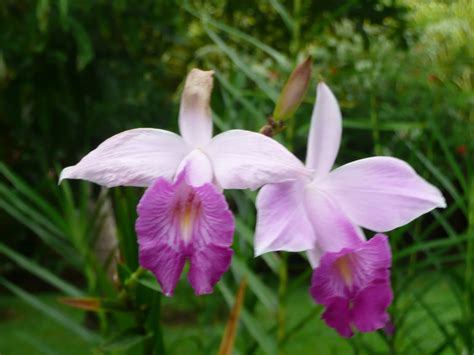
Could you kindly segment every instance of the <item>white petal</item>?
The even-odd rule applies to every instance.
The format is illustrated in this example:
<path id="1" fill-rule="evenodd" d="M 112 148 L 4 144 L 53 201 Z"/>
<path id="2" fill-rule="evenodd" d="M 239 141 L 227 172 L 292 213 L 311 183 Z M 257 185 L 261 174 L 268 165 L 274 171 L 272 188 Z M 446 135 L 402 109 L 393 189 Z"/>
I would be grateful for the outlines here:
<path id="1" fill-rule="evenodd" d="M 379 232 L 388 231 L 408 223 L 423 214 L 428 212 L 437 207 L 445 207 L 446 203 L 440 191 L 417 174 L 410 165 L 401 160 L 390 157 L 374 157 L 355 161 L 338 168 L 329 174 L 326 178 L 319 182 L 319 187 L 332 196 L 337 202 L 346 215 L 355 223 L 363 227 Z"/>
<path id="2" fill-rule="evenodd" d="M 65 168 L 60 175 L 60 181 L 64 179 L 80 179 L 90 181 L 105 186 L 110 187 L 122 185 L 127 186 L 149 186 L 159 177 L 164 177 L 168 179 L 172 179 L 180 162 L 191 149 L 185 143 L 181 137 L 171 132 L 148 128 L 140 128 L 122 132 L 106 140 L 82 159 L 78 164 Z"/>
<path id="3" fill-rule="evenodd" d="M 217 183 L 224 189 L 255 189 L 265 184 L 282 182 L 310 176 L 311 172 L 303 166 L 301 162 L 282 145 L 273 139 L 258 133 L 241 130 L 231 130 L 217 135 L 205 149 L 212 162 Z"/>
<path id="4" fill-rule="evenodd" d="M 320 247 L 316 244 L 313 249 L 308 250 L 307 253 L 308 260 L 312 268 L 314 269 L 319 266 L 320 261 L 321 257 L 324 252 Z"/>
<path id="5" fill-rule="evenodd" d="M 359 228 L 353 224 L 340 208 L 336 201 L 323 191 L 315 188 L 310 185 L 306 187 L 305 196 L 305 202 L 308 215 L 316 235 L 316 242 L 323 252 L 337 252 L 344 248 L 349 248 L 359 245 L 365 239 Z"/>
<path id="6" fill-rule="evenodd" d="M 301 181 L 292 181 L 276 184 L 269 184 L 264 186 L 258 194 L 256 203 L 257 209 L 257 222 L 255 236 L 255 255 L 258 256 L 267 252 L 282 250 L 292 252 L 304 251 L 312 248 L 317 240 L 311 224 L 307 216 L 304 203 L 304 193 L 305 183 Z"/>
<path id="7" fill-rule="evenodd" d="M 202 71 L 198 69 L 193 69 L 187 76 L 184 89 L 182 94 L 179 117 L 179 126 L 181 135 L 188 144 L 194 148 L 205 146 L 212 139 L 212 118 L 210 106 L 210 101 L 213 84 L 213 71 Z"/>
<path id="8" fill-rule="evenodd" d="M 211 163 L 208 157 L 204 154 L 202 150 L 198 149 L 195 149 L 185 157 L 180 164 L 178 168 L 178 172 L 175 177 L 175 180 L 181 171 L 186 167 L 186 183 L 194 187 L 198 187 L 204 184 L 213 182 L 213 172 Z"/>
<path id="9" fill-rule="evenodd" d="M 340 110 L 336 99 L 330 89 L 323 83 L 319 83 L 317 90 L 317 100 L 313 111 L 308 141 L 306 164 L 308 168 L 314 169 L 316 178 L 324 176 L 331 170 L 337 155 L 340 145 L 342 130 L 342 119 Z"/>

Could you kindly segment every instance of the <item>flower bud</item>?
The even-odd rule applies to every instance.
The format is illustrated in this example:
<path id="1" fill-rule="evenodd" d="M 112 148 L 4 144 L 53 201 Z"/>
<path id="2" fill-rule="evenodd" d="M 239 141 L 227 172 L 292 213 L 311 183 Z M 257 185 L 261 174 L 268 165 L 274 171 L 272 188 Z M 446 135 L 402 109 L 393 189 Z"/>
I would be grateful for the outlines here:
<path id="1" fill-rule="evenodd" d="M 273 113 L 273 120 L 278 121 L 285 120 L 291 117 L 299 107 L 304 97 L 308 87 L 312 71 L 312 58 L 308 57 L 305 61 L 296 67 L 285 85 L 280 95 Z"/>

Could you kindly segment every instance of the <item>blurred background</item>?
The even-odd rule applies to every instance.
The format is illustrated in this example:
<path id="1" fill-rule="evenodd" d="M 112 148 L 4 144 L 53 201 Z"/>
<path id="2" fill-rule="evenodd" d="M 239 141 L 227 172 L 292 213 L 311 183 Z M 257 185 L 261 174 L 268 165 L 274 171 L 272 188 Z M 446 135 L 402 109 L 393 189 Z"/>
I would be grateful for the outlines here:
<path id="1" fill-rule="evenodd" d="M 344 119 L 343 141 L 337 164 L 374 155 L 391 155 L 408 161 L 422 176 L 442 190 L 449 207 L 434 212 L 390 233 L 394 259 L 392 280 L 396 298 L 391 308 L 393 329 L 341 339 L 318 318 L 322 310 L 307 295 L 311 271 L 306 259 L 296 254 L 289 256 L 289 281 L 283 293 L 278 287 L 278 264 L 284 256 L 275 254 L 253 259 L 254 192 L 227 192 L 237 223 L 232 267 L 213 295 L 195 298 L 186 282 L 179 283 L 175 297 L 161 300 L 160 315 L 166 348 L 170 354 L 216 353 L 241 276 L 246 274 L 249 284 L 235 351 L 240 354 L 276 353 L 275 316 L 284 300 L 286 335 L 277 342 L 281 354 L 369 354 L 376 353 L 457 354 L 474 352 L 474 106 L 473 83 L 474 39 L 474 3 L 469 0 L 381 0 L 313 1 L 305 0 L 211 1 L 138 1 L 2 0 L 0 7 L 0 354 L 36 354 L 136 353 L 140 347 L 146 347 L 147 332 L 132 325 L 134 316 L 124 311 L 110 318 L 105 308 L 95 313 L 58 302 L 59 297 L 97 296 L 113 298 L 120 284 L 137 268 L 137 250 L 134 232 L 135 206 L 143 190 L 130 188 L 103 189 L 91 184 L 75 181 L 57 186 L 58 172 L 75 162 L 109 136 L 129 128 L 153 127 L 177 131 L 179 97 L 185 75 L 193 67 L 215 70 L 215 86 L 212 99 L 216 132 L 236 127 L 258 131 L 272 112 L 279 93 L 293 68 L 308 56 L 313 56 L 313 76 L 307 97 L 283 133 L 276 137 L 303 160 L 317 81 L 325 80 L 339 99 Z M 139 282 L 137 298 L 158 299 L 159 288 L 150 274 Z"/>

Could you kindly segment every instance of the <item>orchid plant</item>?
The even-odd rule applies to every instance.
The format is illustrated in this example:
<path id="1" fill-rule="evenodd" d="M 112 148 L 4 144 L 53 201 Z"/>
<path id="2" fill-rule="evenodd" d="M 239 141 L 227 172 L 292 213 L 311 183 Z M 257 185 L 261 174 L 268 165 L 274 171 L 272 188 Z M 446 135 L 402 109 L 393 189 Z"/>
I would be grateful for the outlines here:
<path id="1" fill-rule="evenodd" d="M 274 251 L 306 252 L 314 270 L 310 290 L 315 301 L 327 307 L 321 318 L 346 338 L 353 334 L 352 325 L 364 333 L 384 327 L 389 320 L 387 309 L 393 298 L 390 283 L 391 252 L 387 236 L 380 233 L 367 240 L 361 227 L 381 233 L 398 227 L 437 207 L 445 207 L 445 202 L 439 190 L 424 180 L 406 162 L 390 157 L 375 157 L 359 160 L 331 170 L 338 152 L 342 130 L 342 118 L 336 99 L 324 83 L 318 85 L 316 105 L 313 112 L 307 151 L 306 166 L 277 141 L 262 134 L 243 130 L 231 130 L 212 137 L 213 128 L 210 102 L 213 80 L 213 72 L 193 69 L 187 77 L 182 95 L 179 116 L 180 135 L 159 129 L 141 128 L 126 131 L 109 138 L 88 154 L 77 164 L 63 170 L 59 179 L 83 179 L 108 187 L 123 185 L 147 188 L 137 207 L 138 217 L 135 227 L 139 246 L 139 258 L 141 266 L 153 272 L 165 295 L 172 296 L 185 265 L 189 261 L 188 280 L 197 295 L 208 294 L 229 268 L 233 252 L 231 248 L 234 231 L 234 219 L 223 193 L 223 189 L 256 189 L 263 186 L 257 197 L 257 223 L 255 237 L 255 256 Z M 294 112 L 306 90 L 308 78 L 300 88 L 295 78 L 286 90 L 291 99 L 280 111 Z M 302 71 L 309 78 L 311 64 L 307 61 Z"/>
<path id="2" fill-rule="evenodd" d="M 258 215 L 255 242 L 255 251 L 257 256 L 267 252 L 281 250 L 294 252 L 308 251 L 308 258 L 314 270 L 311 288 L 311 294 L 316 302 L 326 306 L 326 310 L 322 316 L 328 325 L 336 329 L 340 335 L 348 337 L 353 335 L 351 325 L 355 325 L 363 333 L 383 328 L 389 319 L 386 310 L 392 300 L 390 281 L 391 252 L 386 236 L 380 233 L 367 241 L 361 227 L 378 232 L 385 232 L 403 225 L 435 208 L 447 206 L 439 190 L 420 177 L 407 163 L 393 157 L 374 157 L 358 160 L 332 170 L 339 148 L 342 130 L 342 117 L 337 101 L 330 89 L 322 82 L 318 87 L 316 104 L 313 111 L 307 149 L 306 166 L 312 170 L 312 177 L 276 184 L 268 184 L 261 189 L 257 198 Z"/>
<path id="3" fill-rule="evenodd" d="M 230 266 L 232 254 L 231 248 L 234 230 L 234 220 L 221 189 L 255 189 L 265 184 L 282 182 L 310 175 L 302 163 L 283 146 L 274 140 L 261 134 L 243 130 L 231 130 L 212 137 L 212 121 L 210 102 L 213 80 L 213 72 L 193 69 L 187 77 L 182 96 L 179 115 L 180 136 L 172 132 L 149 128 L 132 129 L 109 138 L 88 154 L 77 164 L 63 170 L 59 179 L 81 179 L 91 181 L 107 187 L 120 186 L 137 186 L 148 187 L 139 203 L 136 231 L 138 237 L 140 265 L 154 273 L 165 295 L 171 296 L 183 270 L 186 260 L 190 261 L 188 279 L 197 295 L 211 293 L 214 286 Z"/>

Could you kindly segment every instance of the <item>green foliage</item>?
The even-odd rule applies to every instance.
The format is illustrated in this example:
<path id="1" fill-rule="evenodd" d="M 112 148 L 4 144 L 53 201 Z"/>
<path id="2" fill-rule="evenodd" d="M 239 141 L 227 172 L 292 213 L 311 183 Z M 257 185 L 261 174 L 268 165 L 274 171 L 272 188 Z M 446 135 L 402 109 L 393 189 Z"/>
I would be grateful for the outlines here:
<path id="1" fill-rule="evenodd" d="M 470 1 L 403 1 L 401 6 L 389 1 L 341 1 L 325 2 L 274 0 L 248 3 L 225 1 L 138 2 L 122 1 L 73 2 L 67 0 L 5 1 L 0 4 L 0 205 L 0 231 L 5 236 L 0 244 L 0 285 L 77 336 L 98 353 L 216 353 L 228 311 L 233 305 L 239 283 L 244 276 L 249 283 L 234 351 L 239 354 L 312 353 L 316 347 L 322 353 L 398 353 L 470 353 L 474 351 L 474 194 L 473 153 L 474 131 L 472 69 L 474 10 Z M 180 283 L 173 299 L 162 298 L 161 289 L 152 274 L 140 268 L 134 226 L 141 190 L 128 188 L 99 189 L 87 183 L 66 183 L 56 187 L 57 165 L 69 165 L 108 136 L 128 128 L 150 126 L 176 131 L 179 85 L 190 67 L 197 66 L 214 70 L 217 83 L 213 97 L 214 122 L 219 131 L 237 127 L 256 131 L 264 126 L 293 67 L 309 56 L 315 58 L 308 96 L 278 139 L 304 159 L 316 78 L 327 80 L 342 105 L 345 132 L 337 164 L 376 154 L 397 156 L 409 162 L 421 175 L 442 189 L 449 206 L 390 233 L 394 261 L 392 279 L 396 298 L 390 310 L 396 333 L 359 334 L 348 341 L 336 338 L 333 331 L 319 326 L 321 308 L 312 304 L 307 293 L 311 271 L 303 255 L 267 254 L 253 258 L 253 233 L 255 222 L 255 192 L 225 192 L 237 219 L 232 267 L 211 296 L 195 298 L 186 283 Z M 102 307 L 79 320 L 43 301 L 23 284 L 15 272 L 32 275 L 67 297 L 94 297 Z M 114 244 L 105 257 L 95 248 L 108 231 L 117 236 L 118 251 Z M 30 345 L 39 351 L 52 352 L 42 341 L 27 333 Z M 116 229 L 106 230 L 111 217 Z M 188 320 L 178 325 L 183 313 Z"/>

